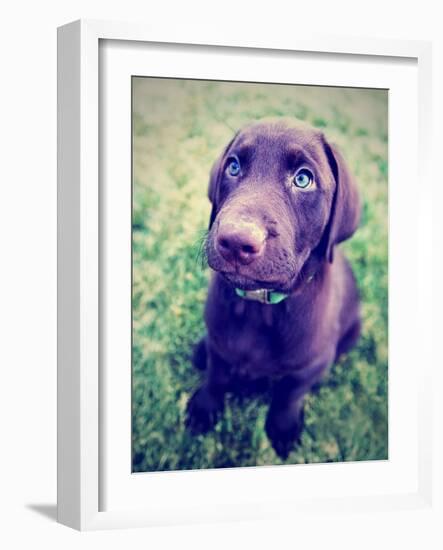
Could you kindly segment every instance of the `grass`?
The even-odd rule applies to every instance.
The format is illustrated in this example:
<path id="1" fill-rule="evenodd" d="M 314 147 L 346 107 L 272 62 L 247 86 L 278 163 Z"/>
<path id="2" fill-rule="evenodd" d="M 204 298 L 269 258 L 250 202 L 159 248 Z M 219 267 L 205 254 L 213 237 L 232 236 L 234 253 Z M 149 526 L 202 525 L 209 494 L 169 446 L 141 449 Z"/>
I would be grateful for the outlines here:
<path id="1" fill-rule="evenodd" d="M 263 431 L 268 402 L 266 396 L 243 401 L 228 395 L 225 412 L 215 431 L 205 436 L 191 436 L 184 428 L 186 402 L 199 383 L 200 375 L 192 366 L 190 360 L 192 346 L 205 331 L 202 316 L 209 273 L 202 265 L 199 252 L 211 208 L 206 196 L 209 168 L 235 130 L 247 122 L 267 116 L 292 116 L 318 127 L 342 150 L 358 181 L 363 204 L 362 225 L 352 239 L 342 245 L 354 268 L 362 298 L 363 332 L 358 346 L 333 367 L 322 385 L 306 401 L 306 425 L 301 445 L 291 453 L 286 463 L 303 463 L 386 459 L 388 454 L 388 313 L 387 291 L 388 279 L 387 92 L 383 91 L 135 78 L 133 84 L 133 471 L 148 471 L 247 466 L 281 463 Z"/>

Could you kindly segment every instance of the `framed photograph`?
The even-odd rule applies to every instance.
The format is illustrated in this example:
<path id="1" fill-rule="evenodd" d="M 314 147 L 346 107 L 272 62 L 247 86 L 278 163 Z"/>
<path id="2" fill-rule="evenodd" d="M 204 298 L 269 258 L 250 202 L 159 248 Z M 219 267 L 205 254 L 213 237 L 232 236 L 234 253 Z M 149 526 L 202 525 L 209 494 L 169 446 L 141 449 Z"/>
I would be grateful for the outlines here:
<path id="1" fill-rule="evenodd" d="M 431 394 L 430 292 L 424 267 L 431 257 L 430 220 L 430 47 L 428 43 L 302 36 L 291 40 L 256 37 L 198 36 L 127 24 L 81 20 L 58 29 L 58 516 L 60 522 L 80 530 L 240 519 L 281 518 L 329 509 L 373 511 L 432 508 Z"/>

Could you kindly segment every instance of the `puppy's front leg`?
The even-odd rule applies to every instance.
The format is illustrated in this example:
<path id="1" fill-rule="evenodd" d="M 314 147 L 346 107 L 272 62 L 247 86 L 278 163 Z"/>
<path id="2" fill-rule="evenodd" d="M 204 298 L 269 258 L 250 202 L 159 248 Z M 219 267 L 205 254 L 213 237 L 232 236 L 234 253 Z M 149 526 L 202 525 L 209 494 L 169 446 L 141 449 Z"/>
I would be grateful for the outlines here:
<path id="1" fill-rule="evenodd" d="M 224 396 L 227 389 L 230 378 L 230 366 L 211 349 L 207 349 L 207 376 L 205 381 L 194 393 L 188 402 L 187 411 L 186 424 L 192 433 L 197 434 L 206 433 L 214 427 L 224 407 Z"/>
<path id="2" fill-rule="evenodd" d="M 312 370 L 312 377 L 309 376 L 301 378 L 289 376 L 285 376 L 274 385 L 271 404 L 267 417 L 265 428 L 268 436 L 277 455 L 284 460 L 286 460 L 290 452 L 299 444 L 304 425 L 304 397 L 321 375 L 324 370 L 323 366 Z"/>

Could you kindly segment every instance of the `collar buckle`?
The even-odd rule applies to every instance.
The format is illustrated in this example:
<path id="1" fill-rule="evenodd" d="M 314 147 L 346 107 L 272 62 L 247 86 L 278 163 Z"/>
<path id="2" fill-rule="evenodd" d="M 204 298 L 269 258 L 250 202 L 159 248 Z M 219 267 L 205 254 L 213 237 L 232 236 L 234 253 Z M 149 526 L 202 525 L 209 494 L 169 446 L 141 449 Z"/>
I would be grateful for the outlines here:
<path id="1" fill-rule="evenodd" d="M 248 300 L 257 301 L 263 304 L 271 304 L 270 293 L 272 292 L 267 289 L 259 289 L 255 290 L 245 291 L 244 298 Z"/>
<path id="2" fill-rule="evenodd" d="M 235 287 L 235 291 L 238 296 L 244 299 L 252 301 L 256 301 L 263 304 L 269 305 L 273 305 L 278 304 L 282 301 L 286 299 L 289 295 L 284 293 L 278 292 L 272 290 L 266 289 L 248 290 L 248 291 L 236 288 Z"/>

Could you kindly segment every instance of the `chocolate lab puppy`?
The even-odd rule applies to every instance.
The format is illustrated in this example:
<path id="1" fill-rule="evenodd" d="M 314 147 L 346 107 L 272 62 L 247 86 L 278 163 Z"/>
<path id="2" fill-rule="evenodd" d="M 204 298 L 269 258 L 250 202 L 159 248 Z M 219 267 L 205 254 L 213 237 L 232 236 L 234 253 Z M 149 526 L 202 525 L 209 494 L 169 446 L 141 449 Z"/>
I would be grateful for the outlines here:
<path id="1" fill-rule="evenodd" d="M 259 379 L 271 380 L 272 399 L 266 422 L 266 432 L 277 454 L 284 459 L 299 441 L 303 426 L 303 398 L 340 354 L 350 349 L 357 340 L 360 330 L 359 300 L 355 280 L 349 264 L 336 245 L 352 236 L 359 223 L 360 209 L 357 188 L 342 156 L 321 132 L 286 119 L 265 119 L 241 129 L 229 143 L 212 168 L 209 185 L 209 196 L 212 206 L 206 249 L 209 266 L 215 271 L 210 285 L 205 312 L 207 335 L 197 346 L 194 361 L 199 368 L 206 368 L 206 380 L 188 401 L 187 424 L 194 433 L 204 433 L 214 426 L 223 408 L 225 393 L 242 384 L 247 385 Z"/>

